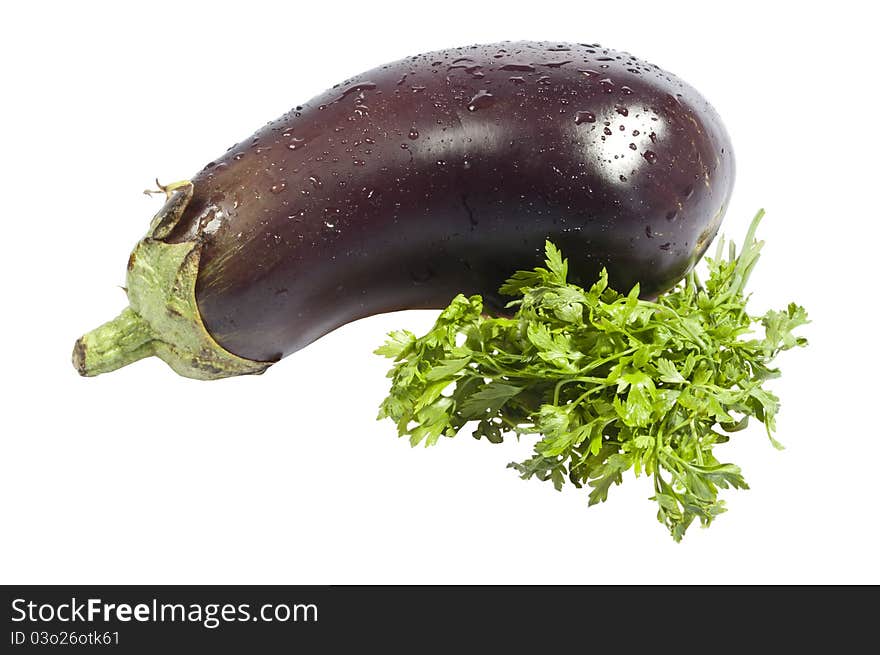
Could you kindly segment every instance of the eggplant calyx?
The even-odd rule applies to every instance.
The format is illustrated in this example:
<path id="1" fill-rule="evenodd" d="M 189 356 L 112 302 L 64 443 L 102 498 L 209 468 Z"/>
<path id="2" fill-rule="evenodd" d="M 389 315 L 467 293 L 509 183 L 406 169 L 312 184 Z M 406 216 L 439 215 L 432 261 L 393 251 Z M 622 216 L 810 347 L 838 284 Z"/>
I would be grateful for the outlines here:
<path id="1" fill-rule="evenodd" d="M 150 233 L 137 244 L 129 258 L 126 288 L 130 305 L 119 316 L 81 337 L 74 346 L 73 365 L 82 376 L 94 376 L 117 369 L 149 356 L 158 356 L 180 375 L 203 380 L 262 373 L 271 363 L 242 358 L 226 350 L 210 335 L 201 318 L 195 294 L 195 285 L 199 268 L 201 245 L 197 240 L 169 244 L 161 240 L 181 215 L 192 194 L 192 184 L 172 193 L 162 210 L 152 221 Z"/>

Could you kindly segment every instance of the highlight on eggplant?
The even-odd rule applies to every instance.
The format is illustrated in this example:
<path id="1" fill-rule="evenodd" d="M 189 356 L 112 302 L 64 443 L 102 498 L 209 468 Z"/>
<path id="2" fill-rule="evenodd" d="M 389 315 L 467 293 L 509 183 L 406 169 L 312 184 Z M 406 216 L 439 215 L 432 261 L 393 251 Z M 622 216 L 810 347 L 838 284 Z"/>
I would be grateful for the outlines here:
<path id="1" fill-rule="evenodd" d="M 669 289 L 693 268 L 717 232 L 732 190 L 735 164 L 728 135 L 715 110 L 691 87 L 670 73 L 633 56 L 594 44 L 543 42 L 504 42 L 462 47 L 408 57 L 351 78 L 280 117 L 211 162 L 190 179 L 164 188 L 168 199 L 129 258 L 126 286 L 130 305 L 118 317 L 81 337 L 74 348 L 73 363 L 82 375 L 98 375 L 155 354 L 182 375 L 205 380 L 258 372 L 347 322 L 378 313 L 415 308 L 444 308 L 458 293 L 482 295 L 488 311 L 499 311 L 507 302 L 497 291 L 510 272 L 540 264 L 548 238 L 570 257 L 570 281 L 589 284 L 604 267 L 614 288 L 628 289 L 638 282 L 644 297 Z"/>

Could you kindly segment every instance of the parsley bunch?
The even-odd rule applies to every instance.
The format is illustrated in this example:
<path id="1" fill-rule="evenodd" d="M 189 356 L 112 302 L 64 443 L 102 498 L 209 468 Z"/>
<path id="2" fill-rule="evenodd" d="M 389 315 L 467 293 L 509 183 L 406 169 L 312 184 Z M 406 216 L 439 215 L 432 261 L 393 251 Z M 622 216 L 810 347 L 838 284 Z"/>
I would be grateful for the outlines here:
<path id="1" fill-rule="evenodd" d="M 440 315 L 431 331 L 419 338 L 408 331 L 394 331 L 376 353 L 393 359 L 391 391 L 380 407 L 379 418 L 390 417 L 413 444 L 434 445 L 441 436 L 453 437 L 469 424 L 475 424 L 473 436 L 499 444 L 506 434 L 539 436 L 532 458 L 511 465 L 525 479 L 549 480 L 559 490 L 567 479 L 577 487 L 590 486 L 589 505 L 606 500 L 612 484 L 619 484 L 626 471 L 652 476 L 659 519 L 678 542 L 696 517 L 705 527 L 725 509 L 718 488 L 748 488 L 738 466 L 717 460 L 712 449 L 746 426 L 752 416 L 764 424 L 772 445 L 782 448 L 772 436 L 780 400 L 763 385 L 780 374 L 770 364 L 779 352 L 807 344 L 791 330 L 808 322 L 804 308 L 794 305 L 756 317 L 747 313 L 744 288 L 764 243 L 754 240 L 762 212 L 752 221 L 742 253 L 720 239 L 715 257 L 707 259 L 708 277 L 704 285 L 692 271 L 683 282 L 654 301 L 640 300 L 638 284 L 625 296 L 609 288 L 606 270 L 589 290 L 567 283 L 567 262 L 553 243 L 546 242 L 546 268 L 515 272 L 500 291 L 518 298 L 507 306 L 517 308 L 513 318 L 483 316 L 482 297 L 458 295 Z M 763 325 L 763 338 L 747 338 L 756 323 Z"/>

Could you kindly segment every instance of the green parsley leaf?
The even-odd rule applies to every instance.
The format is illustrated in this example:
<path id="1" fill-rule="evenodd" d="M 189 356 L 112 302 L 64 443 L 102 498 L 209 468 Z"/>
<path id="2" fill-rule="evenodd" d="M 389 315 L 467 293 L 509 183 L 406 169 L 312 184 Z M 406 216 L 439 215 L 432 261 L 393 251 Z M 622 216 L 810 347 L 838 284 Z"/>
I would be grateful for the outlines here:
<path id="1" fill-rule="evenodd" d="M 405 354 L 408 349 L 412 346 L 416 339 L 415 335 L 411 332 L 406 330 L 402 330 L 389 333 L 387 342 L 374 351 L 375 354 L 385 356 L 391 358 L 396 358 Z"/>
<path id="2" fill-rule="evenodd" d="M 548 240 L 545 244 L 546 262 L 548 270 L 553 274 L 555 282 L 561 285 L 566 284 L 568 267 L 567 260 L 563 259 L 562 254 L 555 245 Z"/>
<path id="3" fill-rule="evenodd" d="M 523 388 L 499 382 L 493 382 L 468 395 L 460 404 L 460 412 L 469 419 L 479 418 L 487 414 L 496 414 L 504 404 L 519 393 Z"/>
<path id="4" fill-rule="evenodd" d="M 809 322 L 805 310 L 796 304 L 758 316 L 748 314 L 745 287 L 764 244 L 754 238 L 763 211 L 751 224 L 741 253 L 720 239 L 715 257 L 704 260 L 709 273 L 703 285 L 695 272 L 655 301 L 640 300 L 638 285 L 624 295 L 610 288 L 606 270 L 588 290 L 567 282 L 568 262 L 552 242 L 545 243 L 545 267 L 515 272 L 499 291 L 513 297 L 514 317 L 485 317 L 480 296 L 456 296 L 426 335 L 418 337 L 407 331 L 392 332 L 376 353 L 395 360 L 389 373 L 392 388 L 380 407 L 379 418 L 391 418 L 412 444 L 434 445 L 441 436 L 453 437 L 471 423 L 473 437 L 500 444 L 507 435 L 535 435 L 535 454 L 525 461 L 509 464 L 524 479 L 537 478 L 561 489 L 568 480 L 577 487 L 589 487 L 589 505 L 605 501 L 614 485 L 622 483 L 627 471 L 652 477 L 658 519 L 677 542 L 696 520 L 706 527 L 725 510 L 719 489 L 748 489 L 739 467 L 717 460 L 714 450 L 755 419 L 763 423 L 773 446 L 781 447 L 773 436 L 781 401 L 764 384 L 780 375 L 771 363 L 779 353 L 808 343 L 793 331 Z M 749 339 L 756 327 L 763 337 Z"/>
<path id="5" fill-rule="evenodd" d="M 658 371 L 660 372 L 660 381 L 674 384 L 679 383 L 685 383 L 686 379 L 676 368 L 674 363 L 667 359 L 661 357 L 657 359 L 656 363 Z"/>

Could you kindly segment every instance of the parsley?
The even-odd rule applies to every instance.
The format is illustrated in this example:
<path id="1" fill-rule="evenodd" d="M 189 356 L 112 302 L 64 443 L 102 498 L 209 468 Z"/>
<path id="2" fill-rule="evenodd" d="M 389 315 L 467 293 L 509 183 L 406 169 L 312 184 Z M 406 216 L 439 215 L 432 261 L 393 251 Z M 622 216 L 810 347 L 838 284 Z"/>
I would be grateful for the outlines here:
<path id="1" fill-rule="evenodd" d="M 678 542 L 696 518 L 706 527 L 725 509 L 718 489 L 748 488 L 738 466 L 717 460 L 712 448 L 729 440 L 729 434 L 744 429 L 752 417 L 763 423 L 772 445 L 782 448 L 772 436 L 780 400 L 763 385 L 780 374 L 770 363 L 779 352 L 808 343 L 791 332 L 808 321 L 804 308 L 794 304 L 758 318 L 747 313 L 744 289 L 764 243 L 754 239 L 763 211 L 751 224 L 743 250 L 737 257 L 735 244 L 719 240 L 715 258 L 707 258 L 708 277 L 704 285 L 694 273 L 655 301 L 640 300 L 638 284 L 625 296 L 610 288 L 605 270 L 589 290 L 567 283 L 568 262 L 551 242 L 546 242 L 546 268 L 515 272 L 500 291 L 517 298 L 507 306 L 517 308 L 514 317 L 484 317 L 481 296 L 457 296 L 422 338 L 407 331 L 394 332 L 377 353 L 393 359 L 391 391 L 380 407 L 379 418 L 393 418 L 401 436 L 408 436 L 412 444 L 434 445 L 441 436 L 453 437 L 467 425 L 475 425 L 473 436 L 499 444 L 507 434 L 539 436 L 532 458 L 511 465 L 525 480 L 534 477 L 561 489 L 567 479 L 577 487 L 589 487 L 589 505 L 607 500 L 609 491 L 629 470 L 652 477 L 659 518 Z M 763 326 L 763 338 L 747 337 L 758 322 Z"/>

